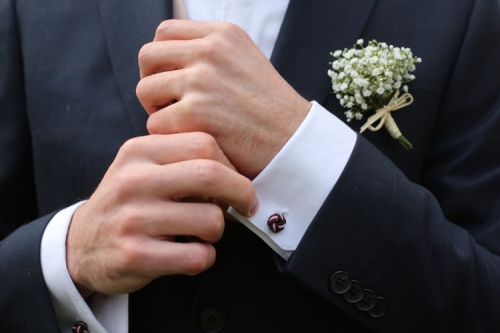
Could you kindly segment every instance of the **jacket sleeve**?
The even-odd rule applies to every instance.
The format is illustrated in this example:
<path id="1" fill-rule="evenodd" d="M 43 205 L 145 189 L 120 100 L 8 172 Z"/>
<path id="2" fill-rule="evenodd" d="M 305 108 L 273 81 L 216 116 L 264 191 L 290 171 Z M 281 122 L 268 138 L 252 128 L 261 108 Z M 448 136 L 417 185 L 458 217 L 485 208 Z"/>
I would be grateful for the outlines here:
<path id="1" fill-rule="evenodd" d="M 40 263 L 40 243 L 43 232 L 52 215 L 48 215 L 19 228 L 6 238 L 0 242 L 0 283 L 1 287 L 0 298 L 0 331 L 5 332 L 35 332 L 56 333 L 60 332 L 46 285 L 44 280 Z"/>
<path id="2" fill-rule="evenodd" d="M 57 324 L 40 266 L 40 243 L 43 232 L 51 216 L 47 216 L 20 227 L 37 217 L 37 210 L 32 161 L 31 142 L 26 111 L 22 63 L 13 0 L 0 0 L 0 157 L 0 304 L 0 332 L 7 332 L 59 332 Z"/>
<path id="3" fill-rule="evenodd" d="M 500 45 L 499 2 L 477 0 L 474 5 L 462 46 L 457 59 L 445 59 L 456 63 L 444 93 L 434 124 L 432 139 L 428 144 L 421 184 L 411 183 L 393 163 L 363 138 L 359 137 L 352 155 L 342 175 L 310 226 L 295 252 L 287 262 L 282 264 L 283 271 L 321 295 L 347 314 L 371 328 L 385 332 L 491 332 L 500 330 L 500 318 L 497 314 L 500 304 L 500 180 Z M 338 286 L 344 281 L 358 281 L 352 285 L 379 302 L 373 311 L 361 311 L 357 303 L 350 303 L 345 299 L 356 298 Z"/>

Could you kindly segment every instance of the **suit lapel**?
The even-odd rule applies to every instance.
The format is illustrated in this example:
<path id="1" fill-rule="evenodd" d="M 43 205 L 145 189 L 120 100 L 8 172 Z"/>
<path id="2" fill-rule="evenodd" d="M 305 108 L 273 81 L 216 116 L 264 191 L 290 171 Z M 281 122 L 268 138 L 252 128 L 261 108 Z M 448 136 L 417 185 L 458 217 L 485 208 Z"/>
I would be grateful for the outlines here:
<path id="1" fill-rule="evenodd" d="M 136 135 L 146 134 L 145 124 L 148 116 L 140 104 L 135 93 L 136 86 L 139 80 L 139 72 L 137 59 L 140 48 L 145 44 L 153 40 L 156 29 L 160 22 L 172 16 L 172 4 L 171 0 L 152 1 L 132 0 L 98 0 L 110 59 L 121 95 L 132 126 Z"/>
<path id="2" fill-rule="evenodd" d="M 330 78 L 326 75 L 333 57 L 329 54 L 335 50 L 352 47 L 361 36 L 376 0 L 317 0 L 313 1 L 291 0 L 271 58 L 271 62 L 284 78 L 304 97 L 309 100 L 317 100 L 320 104 L 324 101 L 331 89 Z"/>

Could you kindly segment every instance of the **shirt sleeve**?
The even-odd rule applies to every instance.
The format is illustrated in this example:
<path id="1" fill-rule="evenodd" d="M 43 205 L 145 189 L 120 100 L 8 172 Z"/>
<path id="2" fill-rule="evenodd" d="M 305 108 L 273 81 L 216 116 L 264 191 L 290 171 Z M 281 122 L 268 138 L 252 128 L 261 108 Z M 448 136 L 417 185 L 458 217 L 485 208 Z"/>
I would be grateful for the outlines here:
<path id="1" fill-rule="evenodd" d="M 341 175 L 354 148 L 357 138 L 356 133 L 340 120 L 313 100 L 311 109 L 303 122 L 282 149 L 262 172 L 253 181 L 260 205 L 257 214 L 250 218 L 246 218 L 239 214 L 231 207 L 228 212 L 256 234 L 278 254 L 286 260 L 295 250 L 316 214 Z M 276 234 L 267 225 L 268 219 L 272 214 L 282 214 L 286 220 L 285 228 Z"/>
<path id="2" fill-rule="evenodd" d="M 84 202 L 82 201 L 57 213 L 49 223 L 43 235 L 41 245 L 41 265 L 44 278 L 49 291 L 61 332 L 70 332 L 73 325 L 79 321 L 85 322 L 92 333 L 122 333 L 128 331 L 128 295 L 108 295 L 96 293 L 86 302 L 75 287 L 66 266 L 66 237 L 70 222 L 75 210 Z"/>

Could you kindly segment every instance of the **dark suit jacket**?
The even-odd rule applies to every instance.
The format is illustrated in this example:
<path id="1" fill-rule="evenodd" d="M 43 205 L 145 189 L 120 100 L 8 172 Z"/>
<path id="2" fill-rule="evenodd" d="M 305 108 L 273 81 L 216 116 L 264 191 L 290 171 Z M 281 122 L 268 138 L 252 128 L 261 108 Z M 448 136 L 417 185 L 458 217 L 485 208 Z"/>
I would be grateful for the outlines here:
<path id="1" fill-rule="evenodd" d="M 130 297 L 131 332 L 198 332 L 197 315 L 208 305 L 218 305 L 226 314 L 225 332 L 496 332 L 500 330 L 500 76 L 500 2 L 493 0 L 334 0 L 309 1 L 291 0 L 272 58 L 273 65 L 305 98 L 316 100 L 341 119 L 345 119 L 327 76 L 332 51 L 352 46 L 358 38 L 373 39 L 411 48 L 423 61 L 415 72 L 417 79 L 409 85 L 416 102 L 393 116 L 415 149 L 406 151 L 384 131 L 360 135 L 348 165 L 290 259 L 285 262 L 241 224 L 228 223 L 223 239 L 217 245 L 217 263 L 206 272 L 195 277 L 175 276 L 160 278 Z M 41 235 L 53 212 L 91 195 L 122 143 L 132 137 L 145 134 L 146 115 L 134 94 L 138 78 L 137 54 L 141 46 L 152 39 L 158 23 L 172 15 L 170 1 L 110 0 L 0 0 L 0 235 L 0 332 L 59 332 L 40 268 L 39 251 Z M 329 289 L 330 276 L 342 270 L 387 301 L 387 314 L 375 319 Z M 353 120 L 349 125 L 357 131 L 362 123 Z"/>

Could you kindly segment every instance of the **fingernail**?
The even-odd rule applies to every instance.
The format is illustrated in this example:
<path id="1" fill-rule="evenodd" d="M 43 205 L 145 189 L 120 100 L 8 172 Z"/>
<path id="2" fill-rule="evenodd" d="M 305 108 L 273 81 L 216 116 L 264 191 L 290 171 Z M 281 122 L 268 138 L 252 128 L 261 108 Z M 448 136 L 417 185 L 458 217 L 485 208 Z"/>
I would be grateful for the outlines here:
<path id="1" fill-rule="evenodd" d="M 255 197 L 255 200 L 253 205 L 249 213 L 249 217 L 254 216 L 258 210 L 259 206 L 259 202 L 257 197 Z"/>

